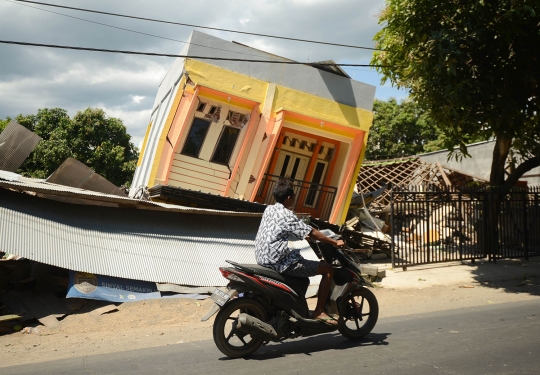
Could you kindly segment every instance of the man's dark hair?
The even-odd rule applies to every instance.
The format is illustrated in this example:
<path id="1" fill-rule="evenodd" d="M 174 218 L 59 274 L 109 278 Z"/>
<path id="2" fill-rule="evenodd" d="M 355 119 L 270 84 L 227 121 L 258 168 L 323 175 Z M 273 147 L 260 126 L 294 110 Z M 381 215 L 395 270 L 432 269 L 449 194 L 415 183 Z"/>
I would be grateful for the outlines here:
<path id="1" fill-rule="evenodd" d="M 293 188 L 293 184 L 291 180 L 290 179 L 281 177 L 277 182 L 277 183 L 273 191 L 273 195 L 277 202 L 282 203 L 290 196 L 294 196 L 295 194 Z"/>

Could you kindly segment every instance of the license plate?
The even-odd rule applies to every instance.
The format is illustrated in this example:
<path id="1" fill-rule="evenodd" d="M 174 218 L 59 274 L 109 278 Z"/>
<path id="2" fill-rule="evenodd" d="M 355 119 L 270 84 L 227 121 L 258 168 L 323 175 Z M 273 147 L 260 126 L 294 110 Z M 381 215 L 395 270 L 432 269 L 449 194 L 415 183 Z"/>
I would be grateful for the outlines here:
<path id="1" fill-rule="evenodd" d="M 230 295 L 226 292 L 223 291 L 219 289 L 215 289 L 211 296 L 211 298 L 214 302 L 220 306 L 222 306 L 230 299 Z"/>

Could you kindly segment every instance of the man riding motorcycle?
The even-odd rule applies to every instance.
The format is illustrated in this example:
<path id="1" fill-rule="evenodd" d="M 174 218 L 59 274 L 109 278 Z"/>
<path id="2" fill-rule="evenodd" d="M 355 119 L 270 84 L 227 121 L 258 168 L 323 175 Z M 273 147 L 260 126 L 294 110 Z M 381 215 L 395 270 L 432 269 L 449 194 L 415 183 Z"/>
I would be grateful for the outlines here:
<path id="1" fill-rule="evenodd" d="M 299 277 L 309 277 L 317 275 L 322 275 L 318 293 L 318 299 L 316 307 L 312 315 L 312 319 L 316 319 L 330 325 L 337 325 L 339 322 L 325 312 L 325 305 L 330 289 L 331 282 L 334 272 L 332 265 L 324 261 L 315 261 L 307 260 L 301 256 L 299 250 L 288 248 L 288 236 L 293 235 L 301 239 L 306 238 L 330 244 L 336 247 L 341 247 L 346 244 L 341 240 L 334 240 L 306 224 L 289 209 L 294 206 L 295 198 L 292 181 L 285 178 L 280 178 L 275 187 L 273 193 L 276 203 L 267 207 L 264 212 L 255 241 L 255 252 L 257 263 L 282 274 Z"/>

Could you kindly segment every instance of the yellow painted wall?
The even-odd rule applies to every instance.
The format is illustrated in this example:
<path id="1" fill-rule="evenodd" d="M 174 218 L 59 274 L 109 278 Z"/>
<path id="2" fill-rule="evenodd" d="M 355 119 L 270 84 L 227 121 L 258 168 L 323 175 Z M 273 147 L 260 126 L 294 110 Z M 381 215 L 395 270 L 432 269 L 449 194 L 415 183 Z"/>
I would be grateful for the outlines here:
<path id="1" fill-rule="evenodd" d="M 296 90 L 277 85 L 273 106 L 273 112 L 282 109 L 352 128 L 356 130 L 369 131 L 373 118 L 372 112 L 366 110 L 345 105 Z M 191 80 L 197 84 L 259 103 L 263 106 L 268 83 L 263 81 L 196 60 L 186 59 L 185 68 L 188 72 Z"/>

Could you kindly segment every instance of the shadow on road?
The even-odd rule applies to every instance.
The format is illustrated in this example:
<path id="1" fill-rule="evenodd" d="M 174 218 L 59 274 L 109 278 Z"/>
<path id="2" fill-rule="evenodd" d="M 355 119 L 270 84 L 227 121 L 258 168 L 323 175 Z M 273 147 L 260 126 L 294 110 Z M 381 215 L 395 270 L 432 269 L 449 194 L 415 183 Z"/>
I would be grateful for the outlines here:
<path id="1" fill-rule="evenodd" d="M 540 258 L 537 257 L 528 261 L 524 260 L 497 260 L 497 262 L 477 262 L 474 264 L 470 264 L 471 268 L 471 272 L 475 280 L 483 286 L 498 289 L 503 289 L 509 293 L 527 293 L 533 295 L 540 296 Z"/>
<path id="2" fill-rule="evenodd" d="M 371 333 L 362 339 L 356 340 L 351 340 L 347 339 L 338 333 L 331 333 L 289 341 L 285 341 L 280 343 L 273 343 L 260 349 L 252 355 L 243 360 L 264 360 L 277 358 L 295 354 L 301 354 L 310 355 L 313 353 L 330 350 L 341 350 L 356 347 L 378 345 L 388 345 L 387 339 L 390 333 Z M 231 360 L 231 358 L 223 357 L 219 360 Z"/>

